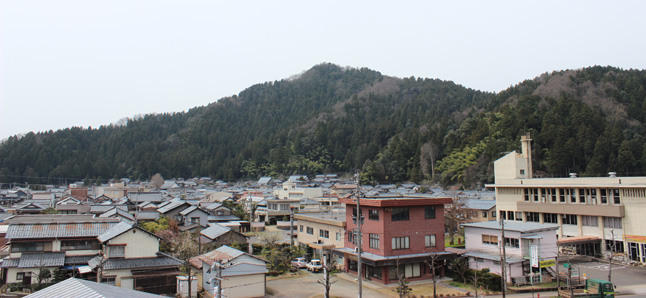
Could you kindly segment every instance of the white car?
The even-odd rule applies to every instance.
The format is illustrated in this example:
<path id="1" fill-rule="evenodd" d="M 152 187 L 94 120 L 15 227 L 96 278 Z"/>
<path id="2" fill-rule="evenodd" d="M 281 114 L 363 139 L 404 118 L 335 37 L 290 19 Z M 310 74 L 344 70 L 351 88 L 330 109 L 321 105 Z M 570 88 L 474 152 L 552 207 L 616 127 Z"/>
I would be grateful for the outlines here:
<path id="1" fill-rule="evenodd" d="M 307 270 L 313 272 L 318 272 L 322 270 L 324 268 L 320 259 L 312 259 L 306 266 Z"/>

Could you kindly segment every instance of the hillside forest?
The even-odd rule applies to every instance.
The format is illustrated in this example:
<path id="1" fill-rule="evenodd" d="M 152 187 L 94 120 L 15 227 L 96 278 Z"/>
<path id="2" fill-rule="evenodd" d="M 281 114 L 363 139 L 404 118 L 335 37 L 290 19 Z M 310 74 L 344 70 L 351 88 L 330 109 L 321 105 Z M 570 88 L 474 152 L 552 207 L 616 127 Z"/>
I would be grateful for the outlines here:
<path id="1" fill-rule="evenodd" d="M 446 186 L 480 187 L 493 181 L 493 161 L 510 151 L 520 149 L 520 135 L 531 133 L 535 176 L 563 177 L 572 171 L 584 176 L 604 176 L 611 171 L 621 176 L 646 175 L 646 89 L 646 71 L 597 66 L 574 70 L 553 71 L 522 82 L 498 93 L 477 91 L 448 81 L 423 78 L 395 78 L 364 68 L 345 68 L 330 64 L 321 64 L 293 78 L 253 85 L 237 95 L 183 112 L 148 115 L 131 119 L 120 125 L 112 124 L 94 128 L 75 127 L 11 137 L 0 144 L 0 182 L 6 188 L 10 183 L 51 184 L 83 180 L 87 183 L 100 183 L 112 178 L 150 179 L 157 172 L 166 177 L 210 177 L 227 181 L 254 179 L 263 176 L 282 177 L 293 174 L 350 173 L 359 170 L 363 183 L 384 183 L 433 181 Z"/>

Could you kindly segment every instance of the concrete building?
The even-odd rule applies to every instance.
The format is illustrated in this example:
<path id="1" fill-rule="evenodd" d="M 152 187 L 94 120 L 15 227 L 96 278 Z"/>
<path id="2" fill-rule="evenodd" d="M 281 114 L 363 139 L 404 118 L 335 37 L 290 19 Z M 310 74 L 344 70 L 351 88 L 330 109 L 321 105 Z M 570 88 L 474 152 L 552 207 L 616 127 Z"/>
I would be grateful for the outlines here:
<path id="1" fill-rule="evenodd" d="M 512 221 L 557 224 L 560 228 L 558 232 L 560 246 L 569 246 L 578 254 L 592 256 L 603 256 L 607 249 L 616 245 L 616 251 L 626 254 L 627 259 L 637 262 L 646 263 L 646 223 L 643 219 L 643 215 L 646 211 L 646 177 L 618 177 L 613 173 L 609 173 L 609 177 L 578 177 L 573 173 L 568 178 L 534 178 L 532 171 L 532 159 L 531 140 L 528 135 L 521 137 L 522 149 L 521 153 L 511 152 L 494 162 L 495 184 L 486 186 L 496 189 L 496 207 L 500 217 Z"/>
<path id="2" fill-rule="evenodd" d="M 298 223 L 298 244 L 308 246 L 314 249 L 314 255 L 322 258 L 324 250 L 328 250 L 344 247 L 345 236 L 346 218 L 345 210 L 342 212 L 313 213 L 303 214 L 297 214 L 294 216 Z M 343 260 L 339 258 L 335 260 L 339 265 Z"/>
<path id="3" fill-rule="evenodd" d="M 465 230 L 465 255 L 468 259 L 470 268 L 480 270 L 487 268 L 493 273 L 502 275 L 500 244 L 505 246 L 507 282 L 512 282 L 512 278 L 518 283 L 519 279 L 523 279 L 523 283 L 527 283 L 526 279 L 533 271 L 536 284 L 540 281 L 539 273 L 546 275 L 555 272 L 554 264 L 544 261 L 554 261 L 557 255 L 557 241 L 556 232 L 559 227 L 554 224 L 526 223 L 511 221 L 505 221 L 505 237 L 503 241 L 501 224 L 497 221 L 462 224 Z M 534 245 L 536 246 L 537 260 L 550 269 L 539 269 L 539 267 L 532 267 L 530 258 L 531 254 L 530 248 Z"/>
<path id="4" fill-rule="evenodd" d="M 444 251 L 444 205 L 451 202 L 451 198 L 432 198 L 425 196 L 384 196 L 361 198 L 360 214 L 363 219 L 362 230 L 362 274 L 364 278 L 380 282 L 386 284 L 397 280 L 396 271 L 397 265 L 409 280 L 429 279 L 434 275 L 444 275 L 445 261 L 456 255 Z M 346 272 L 357 274 L 358 268 L 356 245 L 360 240 L 355 236 L 356 222 L 356 209 L 357 201 L 353 198 L 345 198 L 340 201 L 346 204 L 346 237 L 344 237 L 344 248 L 335 249 L 334 253 L 344 257 L 345 261 L 344 265 Z M 436 272 L 431 272 L 424 261 L 430 261 L 435 254 L 442 267 Z"/>

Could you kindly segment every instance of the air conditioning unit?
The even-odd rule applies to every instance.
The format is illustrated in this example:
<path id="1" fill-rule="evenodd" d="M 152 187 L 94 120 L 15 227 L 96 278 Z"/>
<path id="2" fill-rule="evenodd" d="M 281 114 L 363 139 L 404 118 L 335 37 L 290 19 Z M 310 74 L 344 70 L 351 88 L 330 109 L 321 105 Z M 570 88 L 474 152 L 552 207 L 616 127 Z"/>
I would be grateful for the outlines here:
<path id="1" fill-rule="evenodd" d="M 596 205 L 597 204 L 597 200 L 596 199 L 592 199 L 590 200 L 591 204 Z"/>
<path id="2" fill-rule="evenodd" d="M 358 253 L 359 251 L 358 247 L 355 247 L 354 249 L 355 253 Z"/>

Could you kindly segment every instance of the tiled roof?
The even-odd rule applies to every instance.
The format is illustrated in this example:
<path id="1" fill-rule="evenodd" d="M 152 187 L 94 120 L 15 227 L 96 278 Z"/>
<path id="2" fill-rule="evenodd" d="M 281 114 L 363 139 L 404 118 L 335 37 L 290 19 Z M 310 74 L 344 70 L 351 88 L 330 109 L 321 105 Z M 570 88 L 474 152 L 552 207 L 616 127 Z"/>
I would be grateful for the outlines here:
<path id="1" fill-rule="evenodd" d="M 466 199 L 465 202 L 466 208 L 471 209 L 484 210 L 488 210 L 497 205 L 495 200 L 470 199 Z"/>
<path id="2" fill-rule="evenodd" d="M 116 270 L 138 268 L 147 268 L 170 267 L 174 267 L 181 266 L 183 262 L 179 260 L 164 254 L 158 253 L 158 257 L 146 258 L 134 258 L 130 259 L 126 258 L 118 258 L 108 259 L 104 261 L 103 268 L 105 270 Z M 100 256 L 98 256 L 88 261 L 88 265 L 93 269 L 100 265 Z"/>
<path id="3" fill-rule="evenodd" d="M 133 226 L 131 223 L 121 222 L 116 225 L 110 229 L 98 236 L 98 240 L 101 242 L 105 242 L 113 238 L 118 236 L 127 231 L 131 229 Z"/>
<path id="4" fill-rule="evenodd" d="M 93 255 L 89 256 L 66 256 L 64 261 L 65 265 L 78 264 L 87 264 L 89 260 L 95 257 L 96 257 L 96 255 Z"/>
<path id="5" fill-rule="evenodd" d="M 30 298 L 47 298 L 51 297 L 68 298 L 82 297 L 95 298 L 120 298 L 124 297 L 133 298 L 151 298 L 164 297 L 157 295 L 143 292 L 90 281 L 73 278 L 68 279 L 26 296 Z"/>
<path id="6" fill-rule="evenodd" d="M 505 220 L 505 230 L 510 231 L 526 232 L 530 232 L 542 230 L 555 230 L 559 228 L 559 226 L 555 224 L 545 224 L 530 222 L 520 222 Z M 469 227 L 491 229 L 498 230 L 502 229 L 499 221 L 494 220 L 492 221 L 473 223 L 462 224 L 463 227 Z"/>
<path id="7" fill-rule="evenodd" d="M 148 201 L 155 202 L 159 202 L 163 201 L 162 194 L 158 192 L 150 192 L 146 193 L 128 193 L 128 198 L 130 201 L 138 203 L 139 202 Z"/>
<path id="8" fill-rule="evenodd" d="M 155 211 L 151 211 L 147 212 L 137 212 L 136 214 L 136 218 L 139 220 L 157 220 L 160 216 L 161 215 L 159 212 Z"/>
<path id="9" fill-rule="evenodd" d="M 99 222 L 62 223 L 17 224 L 11 224 L 8 229 L 6 236 L 7 239 L 28 239 L 51 238 L 78 237 L 97 237 L 116 225 L 118 222 L 108 222 L 103 221 Z"/>
<path id="10" fill-rule="evenodd" d="M 14 268 L 18 267 L 19 261 L 20 263 L 20 258 L 14 258 L 12 259 L 8 257 L 2 260 L 1 268 Z"/>
<path id="11" fill-rule="evenodd" d="M 158 212 L 163 214 L 168 212 L 186 203 L 185 201 L 173 201 L 168 204 L 162 207 L 157 209 Z"/>
<path id="12" fill-rule="evenodd" d="M 199 208 L 196 206 L 192 206 L 190 207 L 189 207 L 185 209 L 180 212 L 180 215 L 186 215 L 195 210 Z"/>
<path id="13" fill-rule="evenodd" d="M 197 268 L 202 268 L 202 262 L 203 262 L 210 266 L 215 261 L 229 260 L 230 261 L 245 253 L 241 251 L 230 247 L 225 245 L 224 245 L 219 248 L 211 251 L 207 253 L 194 257 L 189 260 L 190 263 Z"/>
<path id="14" fill-rule="evenodd" d="M 65 257 L 65 252 L 45 252 L 43 253 L 23 253 L 19 261 L 18 268 L 27 268 L 50 267 L 59 267 L 64 265 Z"/>
<path id="15" fill-rule="evenodd" d="M 217 224 L 213 224 L 209 227 L 201 231 L 200 234 L 210 239 L 214 240 L 228 232 L 231 231 L 231 228 L 222 226 Z"/>
<path id="16" fill-rule="evenodd" d="M 135 220 L 133 216 L 129 213 L 128 212 L 118 208 L 113 208 L 98 216 L 101 217 L 114 217 L 118 215 L 127 219 L 133 221 Z"/>
<path id="17" fill-rule="evenodd" d="M 237 221 L 241 219 L 237 217 L 232 215 L 225 215 L 215 216 L 211 215 L 209 216 L 208 217 L 208 221 L 210 222 L 214 222 L 233 221 Z"/>
<path id="18" fill-rule="evenodd" d="M 128 210 L 128 206 L 124 205 L 94 205 L 90 206 L 90 212 L 93 213 L 103 213 L 115 207 L 115 206 L 120 209 L 127 211 Z"/>

